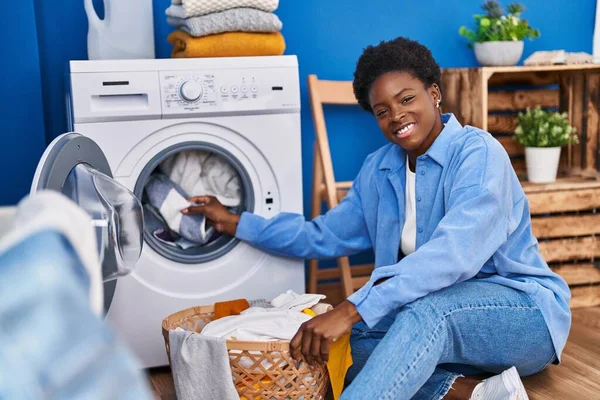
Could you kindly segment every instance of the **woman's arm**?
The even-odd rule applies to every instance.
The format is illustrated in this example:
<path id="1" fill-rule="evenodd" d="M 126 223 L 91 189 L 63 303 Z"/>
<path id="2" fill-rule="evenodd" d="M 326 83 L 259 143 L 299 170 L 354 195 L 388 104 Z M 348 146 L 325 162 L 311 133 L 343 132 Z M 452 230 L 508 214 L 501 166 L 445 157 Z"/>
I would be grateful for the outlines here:
<path id="1" fill-rule="evenodd" d="M 312 259 L 340 257 L 354 254 L 372 247 L 364 217 L 358 186 L 358 176 L 351 188 L 339 205 L 311 221 L 306 221 L 303 215 L 290 213 L 281 213 L 271 219 L 267 219 L 245 211 L 241 217 L 231 213 L 219 203 L 216 198 L 203 196 L 192 198 L 191 201 L 203 204 L 185 209 L 182 213 L 198 213 L 205 214 L 206 218 L 214 222 L 217 231 L 228 234 L 270 253 L 277 255 Z"/>

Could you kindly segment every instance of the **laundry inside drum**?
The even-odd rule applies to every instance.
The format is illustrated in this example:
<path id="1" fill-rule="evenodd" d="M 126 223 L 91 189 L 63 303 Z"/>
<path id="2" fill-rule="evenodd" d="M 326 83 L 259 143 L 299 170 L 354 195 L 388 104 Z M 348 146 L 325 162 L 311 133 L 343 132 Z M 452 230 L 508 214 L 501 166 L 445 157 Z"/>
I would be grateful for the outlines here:
<path id="1" fill-rule="evenodd" d="M 162 152 L 149 163 L 139 179 L 144 183 L 136 189 L 141 196 L 144 212 L 144 237 L 147 244 L 160 254 L 174 261 L 190 264 L 204 263 L 221 256 L 235 247 L 238 241 L 233 237 L 217 232 L 212 221 L 201 214 L 184 214 L 180 211 L 194 204 L 188 199 L 198 196 L 213 196 L 232 213 L 240 214 L 245 211 L 252 211 L 252 200 L 250 179 L 242 164 L 227 152 L 222 149 L 195 144 L 192 148 L 184 146 Z"/>

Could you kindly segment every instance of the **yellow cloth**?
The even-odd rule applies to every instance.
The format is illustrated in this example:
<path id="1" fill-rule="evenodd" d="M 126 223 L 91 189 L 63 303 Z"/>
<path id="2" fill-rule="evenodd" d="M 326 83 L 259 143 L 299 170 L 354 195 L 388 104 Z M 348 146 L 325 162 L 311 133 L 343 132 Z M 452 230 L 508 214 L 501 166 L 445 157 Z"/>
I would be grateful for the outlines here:
<path id="1" fill-rule="evenodd" d="M 229 32 L 196 38 L 192 37 L 184 31 L 176 30 L 169 35 L 167 41 L 173 45 L 172 58 L 220 57 L 253 56 L 267 56 L 282 55 L 285 50 L 285 40 L 280 32 L 264 33 Z"/>
<path id="2" fill-rule="evenodd" d="M 333 395 L 335 400 L 339 398 L 343 390 L 345 378 L 348 369 L 349 369 L 353 362 L 351 354 L 350 337 L 350 333 L 347 333 L 331 344 L 329 359 L 327 366 L 328 371 L 332 388 Z"/>
<path id="3" fill-rule="evenodd" d="M 302 313 L 306 314 L 312 317 L 314 317 L 316 316 L 315 312 L 311 309 L 310 308 L 306 308 L 302 310 Z"/>

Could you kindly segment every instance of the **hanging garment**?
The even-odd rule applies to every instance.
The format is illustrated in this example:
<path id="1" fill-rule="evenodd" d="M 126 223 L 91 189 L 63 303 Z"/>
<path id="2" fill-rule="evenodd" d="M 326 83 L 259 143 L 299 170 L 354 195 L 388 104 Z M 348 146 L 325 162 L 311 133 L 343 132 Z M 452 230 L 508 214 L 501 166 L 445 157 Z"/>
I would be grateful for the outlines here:
<path id="1" fill-rule="evenodd" d="M 177 399 L 182 400 L 212 399 L 229 400 L 239 400 L 233 381 L 229 361 L 229 357 L 225 339 L 217 337 L 204 336 L 195 332 L 185 331 L 179 328 L 169 332 L 170 359 Z"/>

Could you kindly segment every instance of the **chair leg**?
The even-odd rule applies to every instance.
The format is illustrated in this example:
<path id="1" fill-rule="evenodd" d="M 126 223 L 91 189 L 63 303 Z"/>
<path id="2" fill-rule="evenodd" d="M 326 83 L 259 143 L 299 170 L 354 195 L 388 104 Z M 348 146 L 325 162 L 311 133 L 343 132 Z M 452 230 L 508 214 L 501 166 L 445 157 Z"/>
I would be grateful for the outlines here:
<path id="1" fill-rule="evenodd" d="M 342 284 L 342 288 L 345 298 L 349 297 L 354 291 L 350 266 L 349 257 L 341 257 L 337 259 L 340 270 Z"/>
<path id="2" fill-rule="evenodd" d="M 323 180 L 323 173 L 318 146 L 316 140 L 314 145 L 313 174 L 313 186 L 311 218 L 312 220 L 321 214 L 322 200 L 321 191 L 321 187 Z M 318 275 L 318 260 L 310 260 L 309 265 L 308 293 L 317 293 Z"/>

